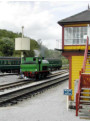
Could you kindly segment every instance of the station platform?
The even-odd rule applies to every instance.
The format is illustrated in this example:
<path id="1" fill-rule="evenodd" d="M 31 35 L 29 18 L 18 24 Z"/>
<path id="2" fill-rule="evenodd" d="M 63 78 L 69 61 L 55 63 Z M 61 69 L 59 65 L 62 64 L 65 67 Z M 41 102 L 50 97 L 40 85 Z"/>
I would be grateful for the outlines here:
<path id="1" fill-rule="evenodd" d="M 81 121 L 81 119 L 80 118 L 75 116 L 75 110 L 70 109 L 70 110 L 67 111 L 66 101 L 66 97 L 67 96 L 63 95 L 63 89 L 66 89 L 68 86 L 68 81 L 69 80 L 65 81 L 60 84 L 45 91 L 44 91 L 41 93 L 37 95 L 33 96 L 30 98 L 26 99 L 19 103 L 13 106 L 6 107 L 0 108 L 0 120 L 3 121 L 11 121 L 13 118 L 13 121 Z M 83 119 L 83 121 L 86 121 L 86 119 Z"/>

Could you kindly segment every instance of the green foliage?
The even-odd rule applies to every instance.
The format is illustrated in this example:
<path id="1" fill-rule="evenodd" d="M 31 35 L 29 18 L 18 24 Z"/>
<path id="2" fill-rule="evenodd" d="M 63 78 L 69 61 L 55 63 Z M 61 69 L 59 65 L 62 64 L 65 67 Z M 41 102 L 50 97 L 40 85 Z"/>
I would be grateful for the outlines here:
<path id="1" fill-rule="evenodd" d="M 15 48 L 15 38 L 21 37 L 22 33 L 15 33 L 11 31 L 3 30 L 0 29 L 0 56 L 9 56 L 20 57 L 21 55 L 21 51 L 16 51 Z M 36 43 L 38 42 L 33 39 L 30 39 L 30 51 L 24 51 L 24 56 L 29 57 L 27 56 L 32 57 L 35 55 L 34 50 L 34 49 L 38 49 L 39 47 L 38 43 Z"/>
<path id="2" fill-rule="evenodd" d="M 0 29 L 0 56 L 11 56 L 15 55 L 15 54 L 14 50 L 15 52 L 14 47 L 14 42 L 15 38 L 22 36 L 21 35 L 21 33 L 15 33 L 11 31 L 3 30 Z"/>
<path id="3" fill-rule="evenodd" d="M 14 48 L 14 44 L 12 39 L 8 38 L 3 38 L 1 39 L 0 40 L 0 51 L 1 55 L 5 56 L 9 55 L 7 56 L 12 56 L 13 54 Z"/>
<path id="4" fill-rule="evenodd" d="M 14 38 L 21 37 L 21 33 L 13 33 L 12 31 L 2 30 L 0 28 L 0 38 L 5 37 L 11 38 L 14 39 Z"/>
<path id="5" fill-rule="evenodd" d="M 58 51 L 50 49 L 49 51 L 48 49 L 45 56 L 49 58 L 61 58 L 61 53 Z"/>
<path id="6" fill-rule="evenodd" d="M 0 56 L 3 56 L 3 54 L 0 50 Z"/>
<path id="7" fill-rule="evenodd" d="M 15 51 L 15 38 L 20 37 L 21 37 L 22 34 L 20 33 L 15 33 L 11 31 L 3 30 L 0 29 L 0 56 L 9 56 L 20 57 L 21 55 L 21 51 Z M 36 50 L 40 52 L 39 56 L 42 56 L 48 58 L 58 58 L 62 59 L 62 63 L 64 64 L 68 64 L 68 60 L 64 57 L 62 56 L 60 51 L 52 50 L 53 49 L 48 49 L 47 47 L 42 44 L 42 40 L 40 39 L 37 41 L 33 40 L 35 39 L 30 39 L 30 51 L 24 51 L 24 56 L 27 57 L 31 57 L 35 56 L 35 51 L 33 50 Z"/>
<path id="8" fill-rule="evenodd" d="M 57 58 L 62 60 L 62 64 L 64 65 L 69 63 L 68 60 L 69 59 L 67 59 L 63 56 L 62 55 L 60 51 L 49 49 L 43 45 L 42 44 L 41 38 L 38 42 L 39 46 L 40 56 L 42 56 L 48 58 Z"/>
<path id="9" fill-rule="evenodd" d="M 37 41 L 33 39 L 30 39 L 30 49 L 32 50 L 40 48 L 39 47 L 39 45 Z"/>
<path id="10" fill-rule="evenodd" d="M 68 58 L 67 60 L 64 56 L 61 56 L 62 63 L 63 65 L 68 64 L 69 64 Z"/>

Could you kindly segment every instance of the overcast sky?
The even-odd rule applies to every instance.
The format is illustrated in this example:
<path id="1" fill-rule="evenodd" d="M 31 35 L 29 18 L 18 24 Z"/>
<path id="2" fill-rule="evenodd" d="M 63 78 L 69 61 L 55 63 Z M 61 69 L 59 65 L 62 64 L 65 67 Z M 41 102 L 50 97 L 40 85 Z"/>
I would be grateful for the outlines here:
<path id="1" fill-rule="evenodd" d="M 62 19 L 70 16 L 85 10 L 88 8 L 88 2 L 90 5 L 90 2 L 86 1 L 87 2 L 82 1 L 76 2 L 78 1 L 73 2 L 69 1 L 64 1 L 48 2 L 42 1 L 40 2 L 36 1 L 18 2 L 19 1 L 14 2 L 10 1 L 12 2 L 0 2 L 0 29 L 5 29 L 10 30 L 14 32 L 21 32 L 21 27 L 23 24 L 24 28 L 24 35 L 37 40 L 40 39 L 42 40 L 42 43 L 50 49 L 59 48 L 61 48 L 61 28 L 57 23 L 58 21 Z M 59 46 L 58 44 L 59 42 Z"/>

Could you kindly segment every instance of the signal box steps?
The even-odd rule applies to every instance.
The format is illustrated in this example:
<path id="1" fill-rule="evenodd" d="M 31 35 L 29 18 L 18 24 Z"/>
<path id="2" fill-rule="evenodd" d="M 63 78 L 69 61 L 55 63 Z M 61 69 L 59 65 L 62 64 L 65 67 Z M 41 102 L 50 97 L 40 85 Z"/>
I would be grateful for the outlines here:
<path id="1" fill-rule="evenodd" d="M 90 117 L 90 87 L 89 89 L 90 85 L 90 51 L 88 49 L 88 38 L 87 36 L 87 40 L 84 56 L 83 67 L 84 68 L 80 71 L 85 73 L 81 73 L 80 76 L 80 83 L 78 92 L 76 96 L 76 116 L 78 116 L 78 113 L 83 116 L 85 117 L 86 116 Z"/>
<path id="2" fill-rule="evenodd" d="M 90 100 L 80 100 L 80 103 L 85 103 L 89 102 L 90 104 Z"/>
<path id="3" fill-rule="evenodd" d="M 90 99 L 90 96 L 80 96 L 80 98 L 85 99 Z"/>
<path id="4" fill-rule="evenodd" d="M 90 105 L 82 103 L 83 104 L 78 105 L 81 107 L 84 108 L 90 108 Z"/>
<path id="5" fill-rule="evenodd" d="M 85 117 L 89 118 L 90 116 L 90 88 L 87 88 L 83 87 L 82 89 L 81 87 L 80 97 L 79 110 L 78 112 L 80 117 Z"/>
<path id="6" fill-rule="evenodd" d="M 90 88 L 81 88 L 81 90 L 89 90 L 90 92 Z"/>
<path id="7" fill-rule="evenodd" d="M 90 52 L 88 52 L 87 57 L 86 65 L 85 69 L 85 73 L 89 73 L 90 75 Z"/>
<path id="8" fill-rule="evenodd" d="M 90 109 L 80 109 L 79 112 L 83 113 L 88 114 L 90 115 Z"/>
<path id="9" fill-rule="evenodd" d="M 81 96 L 83 94 L 90 94 L 90 92 L 81 92 Z"/>
<path id="10" fill-rule="evenodd" d="M 79 115 L 83 114 L 83 116 L 90 116 L 90 109 L 79 109 Z"/>

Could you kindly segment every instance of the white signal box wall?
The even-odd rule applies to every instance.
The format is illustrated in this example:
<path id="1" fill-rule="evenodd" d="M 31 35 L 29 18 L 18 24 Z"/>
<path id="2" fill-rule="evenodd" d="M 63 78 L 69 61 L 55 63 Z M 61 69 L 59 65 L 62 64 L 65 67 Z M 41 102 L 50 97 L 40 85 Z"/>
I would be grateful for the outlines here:
<path id="1" fill-rule="evenodd" d="M 15 38 L 15 50 L 30 50 L 30 39 L 28 38 Z"/>

